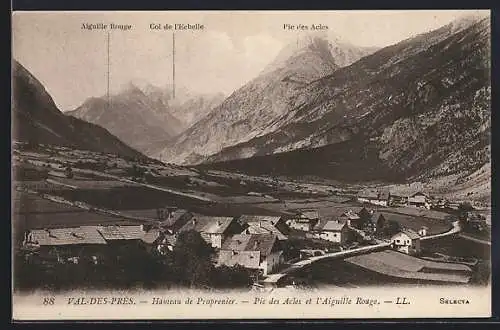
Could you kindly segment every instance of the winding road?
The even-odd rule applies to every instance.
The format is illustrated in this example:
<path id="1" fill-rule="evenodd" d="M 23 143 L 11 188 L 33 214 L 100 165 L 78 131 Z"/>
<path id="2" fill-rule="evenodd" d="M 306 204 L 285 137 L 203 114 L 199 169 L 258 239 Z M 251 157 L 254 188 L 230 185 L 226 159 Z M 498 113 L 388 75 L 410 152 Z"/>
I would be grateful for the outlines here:
<path id="1" fill-rule="evenodd" d="M 391 243 L 386 241 L 379 241 L 379 243 L 375 245 L 365 246 L 348 250 L 324 254 L 325 255 L 311 257 L 297 262 L 293 264 L 279 273 L 270 275 L 261 282 L 265 284 L 276 284 L 281 279 L 290 273 L 305 267 L 317 261 L 328 258 L 332 259 L 345 258 L 357 255 L 370 253 L 372 252 L 384 250 L 390 248 Z M 449 236 L 460 232 L 461 228 L 458 221 L 452 223 L 452 228 L 446 232 L 438 234 L 421 237 L 421 240 L 429 240 Z"/>

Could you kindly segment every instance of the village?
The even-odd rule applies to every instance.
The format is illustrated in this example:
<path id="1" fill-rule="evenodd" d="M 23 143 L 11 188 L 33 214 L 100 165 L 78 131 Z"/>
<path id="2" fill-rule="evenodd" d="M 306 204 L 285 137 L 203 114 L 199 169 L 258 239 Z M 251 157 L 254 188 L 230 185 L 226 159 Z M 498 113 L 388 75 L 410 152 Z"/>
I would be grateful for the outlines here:
<path id="1" fill-rule="evenodd" d="M 196 233 L 213 252 L 210 259 L 214 267 L 245 268 L 251 275 L 251 285 L 259 287 L 281 285 L 297 271 L 306 268 L 316 261 L 338 259 L 347 260 L 353 265 L 391 277 L 409 280 L 445 283 L 469 283 L 477 260 L 426 252 L 425 241 L 456 235 L 465 230 L 473 234 L 481 233 L 488 228 L 485 217 L 476 213 L 464 203 L 455 203 L 419 192 L 403 196 L 384 190 L 362 190 L 353 196 L 343 197 L 344 203 L 334 208 L 299 207 L 272 214 L 252 209 L 247 213 L 236 207 L 226 213 L 217 202 L 207 201 L 210 194 L 196 195 L 192 192 L 179 192 L 181 198 L 198 199 L 205 206 L 180 207 L 177 199 L 164 200 L 164 206 L 132 211 L 103 207 L 59 193 L 58 189 L 63 188 L 73 192 L 78 190 L 76 177 L 88 172 L 66 165 L 45 171 L 41 181 L 37 175 L 44 166 L 32 157 L 24 157 L 31 159 L 28 166 L 21 161 L 20 182 L 38 182 L 33 185 L 17 185 L 16 190 L 24 204 L 52 210 L 43 215 L 50 225 L 44 226 L 42 221 L 34 228 L 25 225 L 20 242 L 25 262 L 47 265 L 60 264 L 100 265 L 114 262 L 132 248 L 160 258 L 166 258 L 187 243 L 179 239 L 184 235 Z M 82 212 L 83 225 L 64 225 L 72 222 L 72 211 L 75 217 Z M 21 210 L 20 218 L 26 219 L 35 217 L 36 210 Z M 146 181 L 132 177 L 120 178 L 137 184 L 146 185 Z M 56 213 L 66 214 L 70 217 L 54 224 Z M 66 164 L 67 158 L 52 157 L 48 163 L 60 162 Z M 107 175 L 114 175 L 120 171 L 120 167 L 113 165 Z M 95 180 L 97 185 L 116 180 Z M 167 189 L 168 194 L 176 193 L 171 187 Z M 207 209 L 217 210 L 213 215 Z"/>

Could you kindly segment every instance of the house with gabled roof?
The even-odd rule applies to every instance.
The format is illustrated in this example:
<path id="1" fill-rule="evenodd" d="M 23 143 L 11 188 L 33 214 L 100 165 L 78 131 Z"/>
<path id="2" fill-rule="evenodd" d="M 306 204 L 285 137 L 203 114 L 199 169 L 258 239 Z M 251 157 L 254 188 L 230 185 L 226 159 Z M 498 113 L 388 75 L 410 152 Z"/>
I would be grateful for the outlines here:
<path id="1" fill-rule="evenodd" d="M 180 232 L 191 230 L 194 230 L 200 233 L 201 237 L 214 248 L 220 248 L 225 240 L 230 236 L 241 232 L 243 228 L 239 222 L 233 217 L 209 216 L 195 214 L 179 231 Z"/>
<path id="2" fill-rule="evenodd" d="M 391 206 L 407 206 L 408 204 L 408 196 L 403 194 L 394 193 L 390 193 L 389 198 L 388 205 Z"/>
<path id="3" fill-rule="evenodd" d="M 95 226 L 80 226 L 78 227 L 59 228 L 47 229 L 34 229 L 27 232 L 24 241 L 24 246 L 38 251 L 39 255 L 46 257 L 53 257 L 59 262 L 64 263 L 71 259 L 75 263 L 79 262 L 79 258 L 86 257 L 96 259 L 102 255 L 103 251 L 103 247 L 106 247 L 107 243 Z"/>
<path id="4" fill-rule="evenodd" d="M 346 222 L 348 226 L 352 226 L 356 227 L 360 219 L 360 217 L 353 209 L 349 209 L 343 213 L 339 216 L 337 220 L 341 222 Z"/>
<path id="5" fill-rule="evenodd" d="M 351 240 L 351 230 L 350 230 L 347 222 L 345 221 L 333 220 L 333 219 L 326 222 L 319 228 L 315 229 L 315 237 L 333 242 L 341 245 L 346 243 Z"/>
<path id="6" fill-rule="evenodd" d="M 357 198 L 358 202 L 363 203 L 372 203 L 370 202 L 377 199 L 377 197 L 378 197 L 376 192 L 372 190 L 363 190 L 358 193 Z"/>
<path id="7" fill-rule="evenodd" d="M 314 227 L 319 222 L 320 216 L 318 210 L 304 210 L 299 212 L 294 216 L 287 220 L 286 219 L 286 224 L 291 228 L 308 232 L 312 231 Z"/>
<path id="8" fill-rule="evenodd" d="M 283 261 L 283 249 L 276 236 L 267 232 L 266 234 L 239 234 L 233 236 L 225 242 L 219 252 L 217 264 L 231 267 L 236 265 L 240 265 L 246 268 L 260 270 L 264 276 L 268 275 L 277 269 Z"/>
<path id="9" fill-rule="evenodd" d="M 248 234 L 273 234 L 280 240 L 286 240 L 288 239 L 287 235 L 289 234 L 289 228 L 282 216 L 270 216 L 248 215 L 243 215 L 239 217 L 238 221 L 243 227 L 243 233 Z"/>
<path id="10" fill-rule="evenodd" d="M 377 191 L 369 189 L 370 190 L 364 190 L 359 192 L 357 198 L 358 202 L 363 203 L 368 203 L 383 206 L 387 206 L 390 196 L 389 192 L 387 190 L 383 190 Z"/>
<path id="11" fill-rule="evenodd" d="M 430 209 L 430 200 L 428 196 L 424 193 L 420 192 L 417 192 L 408 198 L 408 206 L 415 207 Z"/>
<path id="12" fill-rule="evenodd" d="M 391 237 L 391 244 L 394 250 L 401 252 L 411 255 L 416 255 L 420 254 L 421 250 L 420 243 L 421 236 L 416 232 L 410 229 L 404 229 L 399 232 Z"/>

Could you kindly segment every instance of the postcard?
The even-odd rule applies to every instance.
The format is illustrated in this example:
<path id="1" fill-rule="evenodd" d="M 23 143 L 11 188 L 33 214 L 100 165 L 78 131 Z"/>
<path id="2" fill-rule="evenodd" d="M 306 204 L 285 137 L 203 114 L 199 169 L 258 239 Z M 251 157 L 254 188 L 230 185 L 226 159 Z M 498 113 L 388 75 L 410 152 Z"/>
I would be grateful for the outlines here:
<path id="1" fill-rule="evenodd" d="M 491 43 L 490 10 L 366 10 L 360 11 L 104 11 L 77 12 L 15 11 L 12 15 L 12 224 L 13 320 L 349 319 L 491 317 Z"/>

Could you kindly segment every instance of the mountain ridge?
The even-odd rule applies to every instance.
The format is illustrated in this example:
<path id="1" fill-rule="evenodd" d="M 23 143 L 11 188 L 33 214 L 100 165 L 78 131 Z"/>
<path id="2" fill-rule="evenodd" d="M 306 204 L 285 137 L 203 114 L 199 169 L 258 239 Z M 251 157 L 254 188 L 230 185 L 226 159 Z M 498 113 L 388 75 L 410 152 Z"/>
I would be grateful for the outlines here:
<path id="1" fill-rule="evenodd" d="M 218 152 L 225 147 L 249 140 L 272 130 L 281 124 L 279 120 L 288 111 L 290 103 L 294 103 L 297 96 L 296 90 L 317 79 L 333 72 L 339 68 L 330 52 L 332 44 L 327 40 L 314 36 L 309 43 L 287 57 L 282 58 L 278 56 L 262 73 L 229 95 L 218 107 L 213 109 L 208 115 L 177 137 L 173 143 L 165 147 L 164 150 L 151 156 L 180 164 L 190 164 L 201 161 L 206 157 Z M 355 48 L 357 56 L 365 56 L 367 52 L 364 48 L 349 46 Z"/>
<path id="2" fill-rule="evenodd" d="M 53 99 L 42 84 L 22 65 L 17 60 L 12 59 L 12 75 L 13 79 L 12 86 L 12 139 L 35 144 L 48 144 L 74 147 L 80 149 L 116 154 L 129 157 L 146 157 L 138 151 L 130 147 L 114 136 L 106 129 L 79 119 L 67 116 L 58 109 Z"/>
<path id="3" fill-rule="evenodd" d="M 490 44 L 488 19 L 480 19 L 458 26 L 452 23 L 434 31 L 416 36 L 380 50 L 347 67 L 341 68 L 331 75 L 321 78 L 304 88 L 301 92 L 312 100 L 298 105 L 287 125 L 278 130 L 238 145 L 232 146 L 209 158 L 208 162 L 223 164 L 239 164 L 244 167 L 242 157 L 256 168 L 259 163 L 249 158 L 264 156 L 299 161 L 300 157 L 278 155 L 296 150 L 305 153 L 308 148 L 326 148 L 331 150 L 335 144 L 358 138 L 364 148 L 352 149 L 362 154 L 371 146 L 378 150 L 378 156 L 371 161 L 382 161 L 388 167 L 408 178 L 428 177 L 448 174 L 460 168 L 466 172 L 472 171 L 489 161 L 490 94 L 489 71 Z M 270 166 L 279 167 L 281 162 L 269 160 Z M 451 142 L 460 144 L 459 148 L 453 149 Z"/>
<path id="4" fill-rule="evenodd" d="M 220 95 L 213 96 L 191 95 L 182 91 L 173 100 L 171 88 L 161 88 L 148 83 L 143 86 L 139 86 L 133 82 L 127 82 L 118 93 L 110 95 L 109 99 L 105 96 L 88 98 L 83 104 L 74 110 L 66 112 L 65 114 L 91 122 L 107 128 L 114 134 L 127 143 L 142 152 L 146 153 L 157 144 L 161 145 L 166 143 L 185 129 L 206 112 L 220 97 Z"/>

